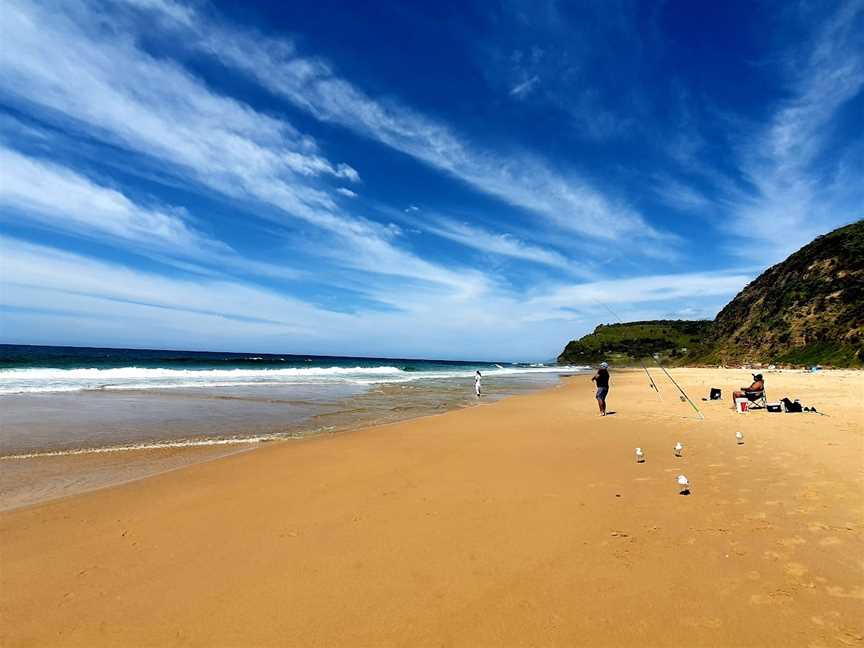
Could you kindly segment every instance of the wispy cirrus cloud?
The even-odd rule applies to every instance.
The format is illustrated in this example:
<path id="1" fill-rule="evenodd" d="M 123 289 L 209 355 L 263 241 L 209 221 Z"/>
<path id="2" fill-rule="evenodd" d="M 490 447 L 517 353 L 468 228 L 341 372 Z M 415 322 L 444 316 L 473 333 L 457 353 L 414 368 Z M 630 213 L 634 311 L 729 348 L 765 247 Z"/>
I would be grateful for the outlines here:
<path id="1" fill-rule="evenodd" d="M 784 97 L 776 101 L 764 120 L 715 110 L 714 121 L 726 122 L 732 148 L 730 158 L 735 180 L 707 162 L 717 159 L 697 131 L 690 114 L 687 125 L 668 149 L 689 173 L 695 173 L 714 188 L 718 205 L 730 218 L 719 222 L 725 231 L 737 233 L 724 248 L 733 254 L 768 265 L 775 263 L 819 235 L 861 217 L 864 200 L 864 149 L 858 132 L 856 137 L 836 138 L 844 110 L 864 91 L 864 4 L 861 0 L 850 0 L 830 5 L 792 3 L 777 18 L 782 25 L 807 26 L 805 39 L 782 45 L 761 63 L 764 68 L 771 71 Z M 680 209 L 709 207 L 701 190 L 685 181 L 665 176 L 656 188 L 661 200 Z"/>
<path id="2" fill-rule="evenodd" d="M 680 181 L 669 175 L 663 174 L 654 178 L 653 190 L 662 202 L 680 211 L 704 214 L 708 208 L 712 206 L 712 202 L 706 197 L 704 193 L 690 184 Z"/>
<path id="3" fill-rule="evenodd" d="M 17 210 L 19 218 L 84 237 L 131 243 L 153 251 L 180 253 L 184 256 L 199 257 L 203 255 L 224 253 L 231 250 L 228 246 L 201 233 L 189 225 L 184 210 L 174 207 L 147 207 L 134 202 L 120 191 L 97 184 L 83 175 L 57 164 L 29 157 L 0 145 L 0 165 L 3 169 L 3 176 L 0 182 L 0 206 Z"/>
<path id="4" fill-rule="evenodd" d="M 336 312 L 249 282 L 224 276 L 177 276 L 142 270 L 115 261 L 101 260 L 52 247 L 0 236 L 0 250 L 7 279 L 0 286 L 0 301 L 3 305 L 4 336 L 10 340 L 58 325 L 75 324 L 76 343 L 125 345 L 142 342 L 158 348 L 173 345 L 199 349 L 203 339 L 210 349 L 226 346 L 250 350 L 317 353 L 347 353 L 362 338 L 369 353 L 398 354 L 409 358 L 423 353 L 442 358 L 454 357 L 454 339 L 470 346 L 474 358 L 550 358 L 560 351 L 560 343 L 572 336 L 575 323 L 586 321 L 591 326 L 607 317 L 600 303 L 625 304 L 646 319 L 670 312 L 678 296 L 699 294 L 701 303 L 714 297 L 719 305 L 750 277 L 739 273 L 695 273 L 560 285 L 538 289 L 528 296 L 496 290 L 478 301 L 450 292 L 425 292 L 407 287 L 386 291 L 386 298 L 399 300 L 400 308 L 387 311 L 360 309 L 353 313 Z M 435 326 L 417 324 L 434 320 Z"/>
<path id="5" fill-rule="evenodd" d="M 0 166 L 4 170 L 0 185 L 0 219 L 20 225 L 25 223 L 57 232 L 63 232 L 79 238 L 105 242 L 137 255 L 146 256 L 193 273 L 208 274 L 215 268 L 274 278 L 296 278 L 303 273 L 284 264 L 275 264 L 244 258 L 227 244 L 196 228 L 186 209 L 170 205 L 142 205 L 117 189 L 103 185 L 65 166 L 23 154 L 0 144 Z"/>
<path id="6" fill-rule="evenodd" d="M 322 121 L 337 124 L 408 155 L 458 179 L 475 189 L 539 216 L 558 227 L 592 237 L 611 239 L 634 238 L 672 240 L 646 222 L 640 213 L 619 196 L 609 195 L 572 170 L 555 168 L 537 155 L 519 151 L 493 152 L 472 144 L 444 124 L 396 102 L 374 99 L 354 84 L 338 75 L 330 65 L 320 59 L 300 54 L 292 42 L 229 28 L 200 14 L 191 22 L 173 20 L 174 12 L 168 11 L 162 15 L 172 20 L 174 28 L 183 30 L 189 46 L 216 58 L 228 67 L 243 72 L 274 93 Z M 172 6 L 166 2 L 146 3 L 157 10 Z"/>
<path id="7" fill-rule="evenodd" d="M 124 31 L 126 24 L 106 26 L 92 20 L 93 5 L 71 2 L 51 11 L 36 4 L 8 1 L 0 17 L 5 42 L 0 51 L 0 70 L 6 78 L 0 97 L 45 120 L 156 161 L 165 172 L 233 198 L 271 206 L 280 211 L 277 221 L 286 216 L 320 228 L 336 241 L 327 247 L 344 251 L 332 261 L 372 273 L 391 274 L 449 287 L 475 296 L 485 283 L 478 273 L 461 272 L 436 265 L 394 245 L 392 232 L 384 225 L 350 215 L 338 206 L 326 186 L 327 179 L 359 181 L 359 173 L 346 163 L 328 161 L 314 141 L 285 120 L 262 113 L 237 100 L 218 93 L 176 63 L 147 54 Z M 168 10 L 175 5 L 161 2 L 145 4 Z M 178 8 L 169 15 L 180 20 L 187 10 Z"/>
<path id="8" fill-rule="evenodd" d="M 5 45 L 0 52 L 0 66 L 7 80 L 1 94 L 25 108 L 41 111 L 46 119 L 64 122 L 93 136 L 166 162 L 173 168 L 219 190 L 250 193 L 263 198 L 268 185 L 300 217 L 328 225 L 327 207 L 332 206 L 328 195 L 307 183 L 289 181 L 293 179 L 321 176 L 352 178 L 357 173 L 347 165 L 331 163 L 318 153 L 315 143 L 286 122 L 258 113 L 238 101 L 216 94 L 176 64 L 151 57 L 125 38 L 78 23 L 61 10 L 49 12 L 29 3 L 22 4 L 9 0 L 2 15 Z"/>
<path id="9" fill-rule="evenodd" d="M 642 276 L 628 279 L 594 281 L 572 285 L 564 285 L 529 300 L 529 304 L 546 317 L 565 314 L 580 307 L 597 308 L 605 304 L 641 304 L 653 302 L 667 302 L 682 298 L 721 297 L 728 298 L 734 295 L 753 278 L 753 274 L 745 274 L 738 271 L 721 271 Z"/>
<path id="10" fill-rule="evenodd" d="M 792 97 L 781 104 L 768 124 L 751 145 L 742 146 L 742 169 L 755 189 L 754 196 L 739 205 L 736 216 L 738 223 L 763 240 L 773 240 L 776 246 L 774 260 L 778 260 L 817 235 L 861 216 L 864 203 L 864 184 L 848 173 L 848 165 L 856 165 L 858 175 L 864 167 L 864 152 L 860 144 L 832 151 L 826 160 L 821 158 L 833 135 L 831 123 L 843 106 L 860 94 L 864 85 L 864 2 L 846 2 L 840 6 L 805 47 L 792 53 L 787 71 Z M 778 231 L 783 233 L 782 242 L 778 240 Z"/>
<path id="11" fill-rule="evenodd" d="M 530 94 L 540 82 L 539 76 L 535 74 L 529 78 L 517 84 L 510 90 L 509 94 L 520 98 Z"/>
<path id="12" fill-rule="evenodd" d="M 497 233 L 463 222 L 459 222 L 452 219 L 440 217 L 433 220 L 426 217 L 421 227 L 436 235 L 484 253 L 514 258 L 557 268 L 575 274 L 584 274 L 587 270 L 556 251 L 527 243 L 508 233 Z"/>

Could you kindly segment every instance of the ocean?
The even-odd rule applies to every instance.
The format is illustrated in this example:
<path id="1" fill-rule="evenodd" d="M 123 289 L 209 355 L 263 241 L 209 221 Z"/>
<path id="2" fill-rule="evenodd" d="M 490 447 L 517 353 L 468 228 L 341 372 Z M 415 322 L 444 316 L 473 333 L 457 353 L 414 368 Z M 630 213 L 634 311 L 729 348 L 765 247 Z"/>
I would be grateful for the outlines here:
<path id="1" fill-rule="evenodd" d="M 554 385 L 561 375 L 579 373 L 586 368 L 535 364 L 439 361 L 435 360 L 64 347 L 0 345 L 0 510 L 6 510 L 129 481 L 254 448 L 265 442 L 295 439 L 440 413 Z M 478 400 L 473 393 L 473 375 L 478 369 L 483 375 L 483 397 Z"/>
<path id="2" fill-rule="evenodd" d="M 477 403 L 473 393 L 473 375 L 478 369 L 483 374 L 484 402 L 554 384 L 560 375 L 584 371 L 585 367 L 561 367 L 556 365 L 297 355 L 5 345 L 0 345 L 0 406 L 3 420 L 0 429 L 0 457 L 15 458 L 62 454 L 117 451 L 136 448 L 250 443 L 300 436 L 425 415 Z"/>

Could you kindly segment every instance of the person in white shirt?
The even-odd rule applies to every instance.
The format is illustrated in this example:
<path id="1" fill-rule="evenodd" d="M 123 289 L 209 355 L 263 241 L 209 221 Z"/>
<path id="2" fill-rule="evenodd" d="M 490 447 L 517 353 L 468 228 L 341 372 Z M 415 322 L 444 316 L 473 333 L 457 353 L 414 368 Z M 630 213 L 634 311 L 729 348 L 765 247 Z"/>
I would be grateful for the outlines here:
<path id="1" fill-rule="evenodd" d="M 481 397 L 481 384 L 482 374 L 478 369 L 475 373 L 474 384 L 474 388 L 477 399 Z"/>

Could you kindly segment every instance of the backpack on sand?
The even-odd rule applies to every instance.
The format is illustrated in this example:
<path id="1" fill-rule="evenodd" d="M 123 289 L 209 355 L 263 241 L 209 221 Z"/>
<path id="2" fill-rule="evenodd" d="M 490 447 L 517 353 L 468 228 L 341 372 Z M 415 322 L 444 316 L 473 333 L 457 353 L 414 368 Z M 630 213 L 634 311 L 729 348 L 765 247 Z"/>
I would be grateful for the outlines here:
<path id="1" fill-rule="evenodd" d="M 803 411 L 802 405 L 796 400 L 794 402 L 787 398 L 783 398 L 781 401 L 783 404 L 784 409 L 786 413 L 799 413 Z"/>

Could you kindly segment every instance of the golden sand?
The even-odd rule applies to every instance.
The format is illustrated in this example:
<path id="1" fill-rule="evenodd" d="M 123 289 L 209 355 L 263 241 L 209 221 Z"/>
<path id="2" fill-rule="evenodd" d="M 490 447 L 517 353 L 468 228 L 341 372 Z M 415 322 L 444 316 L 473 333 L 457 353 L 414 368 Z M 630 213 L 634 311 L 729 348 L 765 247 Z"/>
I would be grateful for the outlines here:
<path id="1" fill-rule="evenodd" d="M 428 418 L 268 447 L 118 486 L 0 514 L 0 642 L 4 646 L 259 646 L 856 646 L 864 643 L 864 373 L 767 373 L 768 398 L 797 397 L 830 415 L 734 413 L 728 400 L 700 404 L 707 419 L 699 422 L 666 379 L 656 374 L 664 400 L 653 395 L 642 372 L 615 372 L 609 404 L 614 416 L 598 417 L 588 376 L 573 377 L 560 388 Z M 717 385 L 726 394 L 748 380 L 746 371 L 674 370 L 673 375 L 695 398 Z M 674 478 L 682 472 L 692 481 L 691 495 L 680 496 Z M 648 461 L 636 464 L 634 447 L 644 448 Z M 682 458 L 672 456 L 676 440 L 686 445 Z M 744 432 L 744 445 L 736 444 L 735 431 Z"/>

